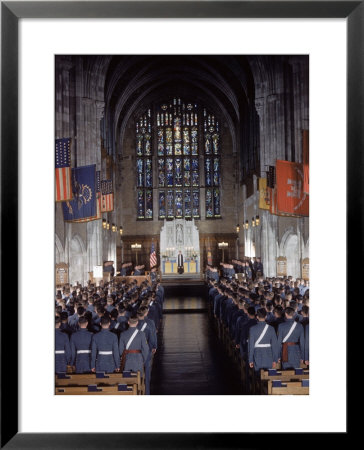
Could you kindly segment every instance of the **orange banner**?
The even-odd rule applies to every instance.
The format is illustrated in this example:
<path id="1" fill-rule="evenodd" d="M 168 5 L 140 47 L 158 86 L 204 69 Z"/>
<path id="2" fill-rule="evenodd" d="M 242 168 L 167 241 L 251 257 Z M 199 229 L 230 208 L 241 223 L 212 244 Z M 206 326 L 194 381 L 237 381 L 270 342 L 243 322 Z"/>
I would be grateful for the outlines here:
<path id="1" fill-rule="evenodd" d="M 286 215 L 309 216 L 309 198 L 308 194 L 304 192 L 303 187 L 304 183 L 303 164 L 286 161 L 277 160 L 276 165 L 276 179 L 277 201 L 277 214 L 282 215 Z"/>
<path id="2" fill-rule="evenodd" d="M 277 192 L 276 188 L 272 188 L 268 187 L 269 197 L 269 209 L 271 214 L 277 214 Z"/>
<path id="3" fill-rule="evenodd" d="M 303 158 L 303 173 L 304 177 L 303 190 L 306 194 L 309 194 L 309 131 L 307 130 L 302 130 L 302 136 Z"/>

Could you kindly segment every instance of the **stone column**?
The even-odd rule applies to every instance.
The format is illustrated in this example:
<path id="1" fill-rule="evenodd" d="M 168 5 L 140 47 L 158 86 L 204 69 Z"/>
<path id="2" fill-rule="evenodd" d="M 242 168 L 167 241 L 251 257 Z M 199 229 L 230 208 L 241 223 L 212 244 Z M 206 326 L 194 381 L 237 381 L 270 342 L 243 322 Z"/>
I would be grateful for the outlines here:
<path id="1" fill-rule="evenodd" d="M 291 57 L 289 61 L 292 67 L 293 87 L 293 93 L 294 127 L 295 160 L 298 162 L 302 162 L 302 129 L 309 129 L 309 106 L 308 65 L 308 58 L 306 59 Z"/>
<path id="2" fill-rule="evenodd" d="M 266 165 L 268 164 L 269 159 L 266 154 L 265 136 L 266 122 L 266 116 L 264 112 L 265 110 L 265 97 L 260 97 L 255 100 L 256 111 L 259 117 L 259 134 L 260 156 L 260 173 L 263 174 L 267 169 Z"/>
<path id="3" fill-rule="evenodd" d="M 55 129 L 56 138 L 71 137 L 70 134 L 70 71 L 73 67 L 71 61 L 65 58 L 58 58 L 56 66 L 55 85 L 55 114 L 56 118 Z"/>

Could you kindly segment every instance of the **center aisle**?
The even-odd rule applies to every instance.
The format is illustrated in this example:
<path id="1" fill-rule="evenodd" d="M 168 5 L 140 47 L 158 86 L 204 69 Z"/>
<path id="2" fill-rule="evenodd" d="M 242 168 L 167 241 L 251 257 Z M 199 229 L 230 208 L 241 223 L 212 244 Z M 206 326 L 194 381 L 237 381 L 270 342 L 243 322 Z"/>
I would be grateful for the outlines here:
<path id="1" fill-rule="evenodd" d="M 242 394 L 242 389 L 236 368 L 232 365 L 231 361 L 225 354 L 222 347 L 216 337 L 208 316 L 206 300 L 202 297 L 166 297 L 164 304 L 164 316 L 162 325 L 158 335 L 158 350 L 154 358 L 151 382 L 151 395 L 223 395 Z"/>

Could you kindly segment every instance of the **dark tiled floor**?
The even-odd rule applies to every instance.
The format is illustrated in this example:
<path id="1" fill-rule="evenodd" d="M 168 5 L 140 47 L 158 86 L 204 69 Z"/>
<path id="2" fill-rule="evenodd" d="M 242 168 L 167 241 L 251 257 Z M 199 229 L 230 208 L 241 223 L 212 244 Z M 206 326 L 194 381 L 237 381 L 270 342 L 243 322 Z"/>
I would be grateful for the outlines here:
<path id="1" fill-rule="evenodd" d="M 217 340 L 209 320 L 207 312 L 202 312 L 206 306 L 204 298 L 173 297 L 175 298 L 166 298 L 164 307 L 171 309 L 173 304 L 178 307 L 179 312 L 174 314 L 165 313 L 162 326 L 158 336 L 159 342 L 159 347 L 153 363 L 151 386 L 151 394 L 158 395 L 225 395 L 242 394 L 241 386 L 236 368 L 232 366 L 230 359 L 225 355 L 223 349 Z M 195 313 L 183 312 L 186 307 L 189 311 L 194 305 L 196 309 Z"/>
<path id="2" fill-rule="evenodd" d="M 190 309 L 197 310 L 206 309 L 207 307 L 206 300 L 201 297 L 197 296 L 188 296 L 190 297 L 182 296 L 170 296 L 165 299 L 164 306 L 164 310 L 171 312 L 174 310 L 178 310 L 176 311 Z"/>

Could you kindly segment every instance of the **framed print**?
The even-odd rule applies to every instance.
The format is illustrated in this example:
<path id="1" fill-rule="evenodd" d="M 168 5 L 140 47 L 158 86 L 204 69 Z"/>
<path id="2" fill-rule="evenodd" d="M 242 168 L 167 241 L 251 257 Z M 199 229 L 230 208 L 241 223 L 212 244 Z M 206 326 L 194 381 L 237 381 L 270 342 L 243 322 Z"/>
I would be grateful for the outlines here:
<path id="1" fill-rule="evenodd" d="M 336 361 L 333 345 L 323 354 L 314 353 L 317 370 L 313 372 L 312 397 L 269 399 L 265 397 L 248 398 L 229 396 L 218 400 L 212 396 L 160 396 L 157 401 L 144 397 L 132 401 L 111 396 L 107 399 L 55 396 L 49 369 L 54 363 L 46 353 L 53 327 L 45 319 L 51 311 L 46 299 L 53 293 L 53 247 L 49 248 L 48 227 L 54 229 L 54 199 L 50 185 L 48 145 L 53 144 L 55 124 L 54 103 L 55 55 L 178 55 L 261 54 L 310 55 L 310 136 L 313 144 L 312 186 L 319 191 L 324 183 L 328 186 L 312 203 L 319 219 L 310 223 L 310 248 L 314 249 L 310 284 L 317 296 L 312 307 L 318 313 L 313 321 L 314 343 L 323 329 L 330 343 L 336 328 L 330 323 L 320 324 L 317 318 L 324 313 L 325 290 L 321 290 L 322 277 L 335 276 L 339 266 L 340 274 L 332 304 L 346 317 L 346 306 L 343 302 L 343 286 L 351 287 L 358 278 L 360 266 L 346 260 L 346 248 L 362 251 L 361 181 L 363 133 L 362 126 L 364 5 L 361 1 L 296 1 L 284 2 L 206 1 L 22 2 L 1 2 L 1 211 L 1 446 L 5 448 L 234 448 L 259 446 L 270 433 L 340 432 L 340 438 L 347 437 L 346 418 L 345 357 Z M 213 115 L 205 114 L 212 133 L 203 141 L 207 153 L 198 162 L 197 143 L 193 141 L 197 116 L 188 116 L 181 136 L 173 129 L 174 145 L 152 162 L 147 120 L 133 131 L 140 146 L 134 151 L 141 166 L 135 192 L 135 209 L 139 227 L 168 217 L 169 198 L 173 197 L 171 218 L 182 221 L 183 215 L 195 221 L 210 208 L 212 219 L 220 219 L 220 159 L 218 151 L 219 128 Z M 277 425 L 277 416 L 254 425 L 254 417 L 267 406 L 278 416 L 291 408 L 305 416 L 305 422 L 298 425 L 290 417 L 287 428 Z M 211 183 L 210 198 L 198 196 L 199 184 L 193 176 L 199 164 L 203 164 L 206 184 Z M 170 166 L 158 179 L 158 191 L 152 201 L 152 164 Z M 197 255 L 190 247 L 192 262 L 178 263 L 182 271 L 196 270 Z M 325 423 L 314 423 L 315 407 L 328 417 Z M 168 118 L 160 136 L 167 141 L 171 137 Z M 346 329 L 338 348 L 345 355 Z M 332 267 L 333 241 L 338 262 Z M 87 109 L 87 94 L 77 100 Z M 156 122 L 169 107 L 162 104 Z M 61 266 L 57 276 L 63 277 L 67 266 Z M 320 26 L 327 40 L 320 40 Z M 104 268 L 114 259 L 109 254 Z M 179 227 L 176 240 L 183 240 Z M 135 253 L 138 267 L 137 247 L 130 247 Z M 95 270 L 102 272 L 103 267 L 95 264 Z M 282 270 L 287 268 L 280 259 Z M 330 396 L 335 390 L 335 401 Z"/>

